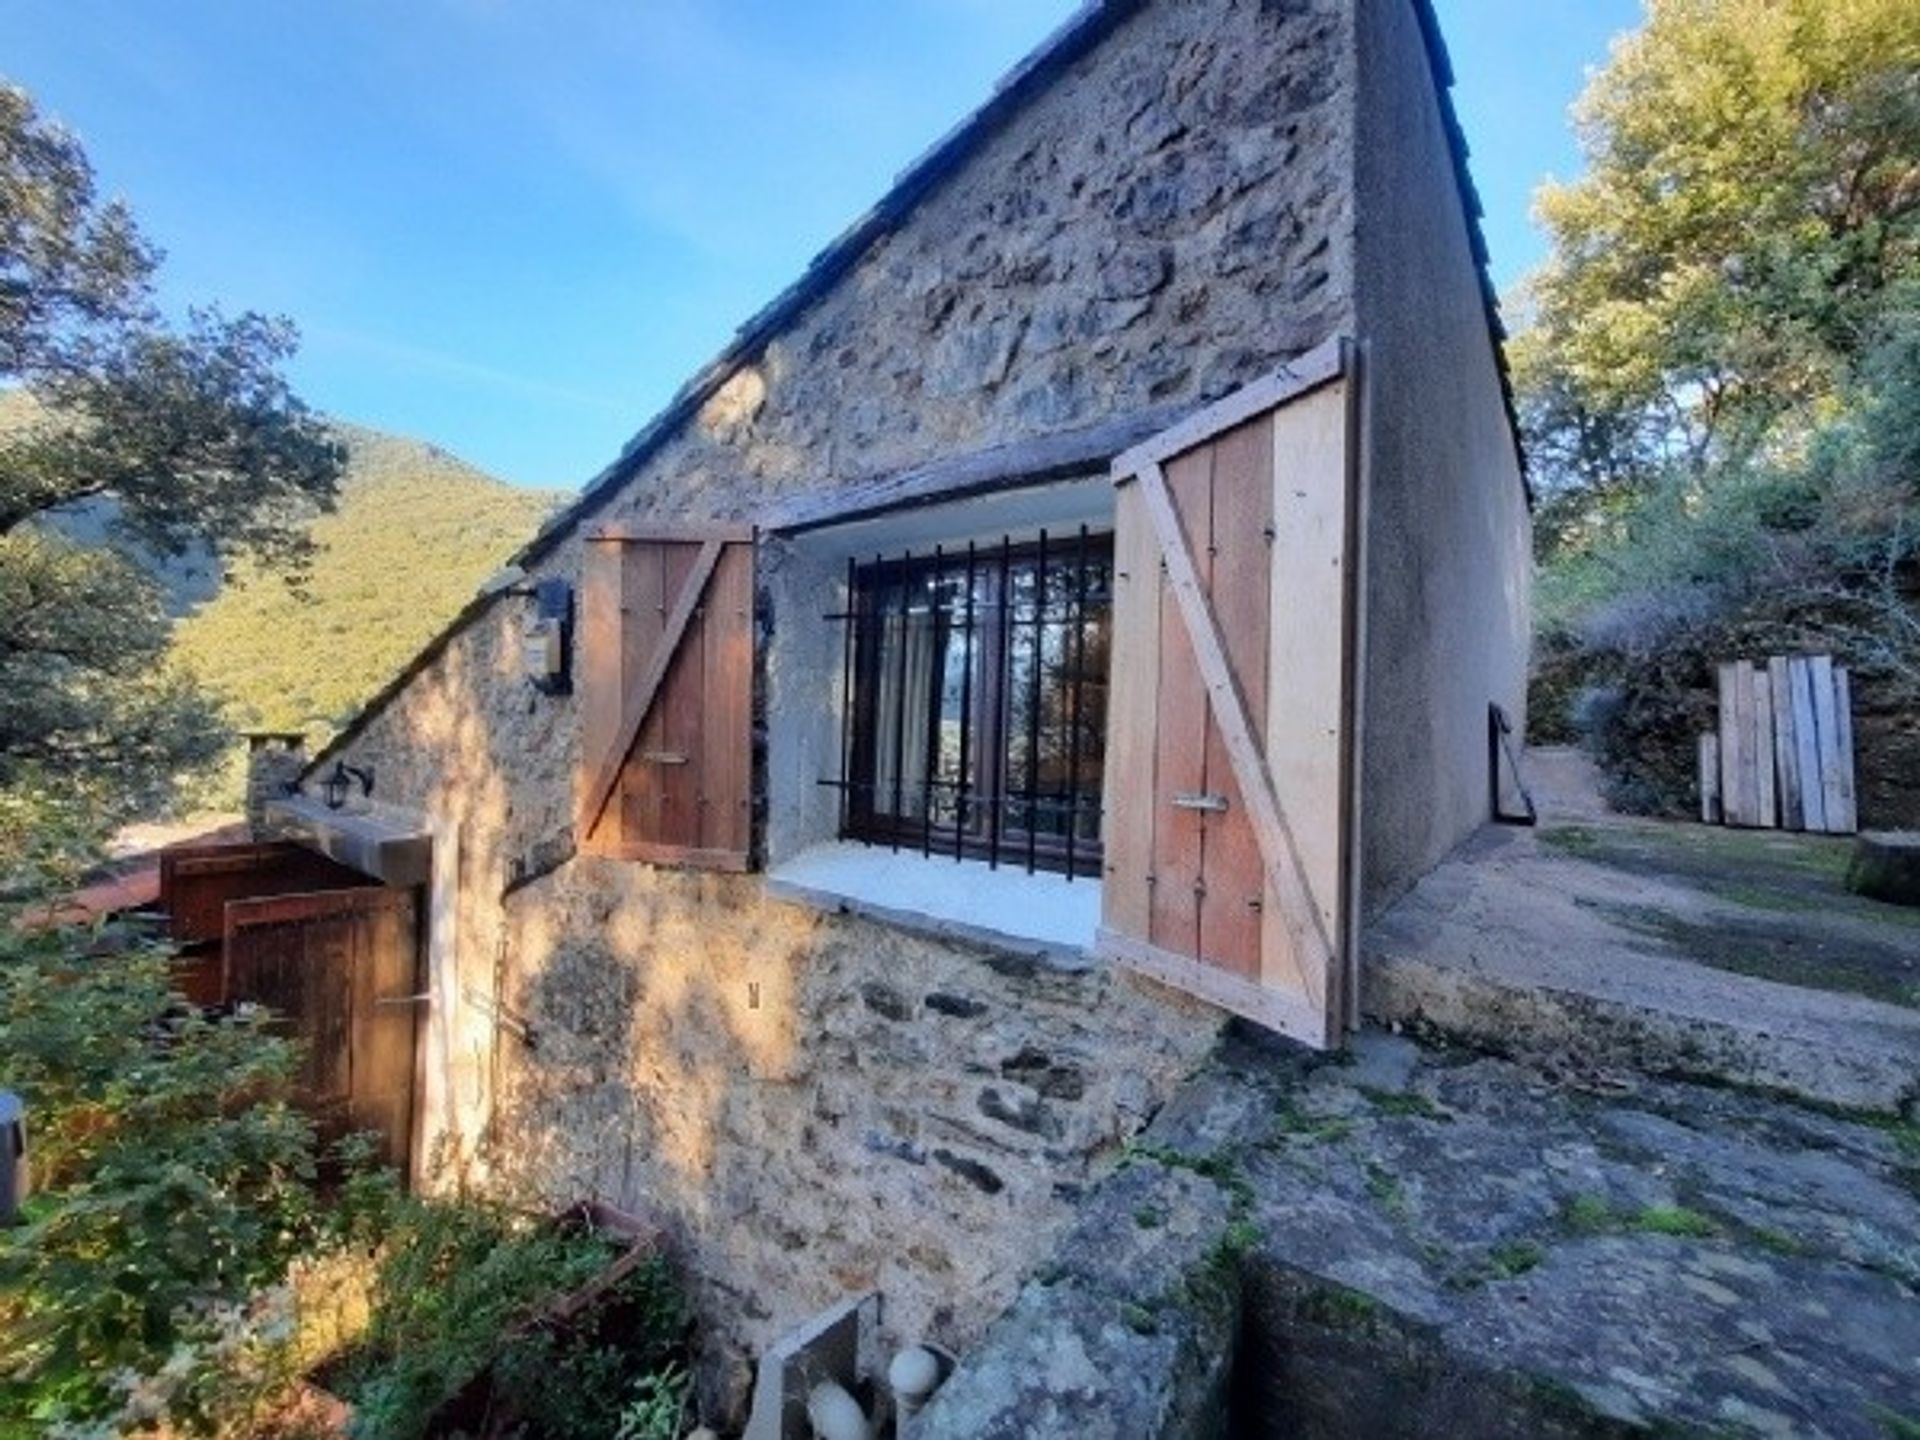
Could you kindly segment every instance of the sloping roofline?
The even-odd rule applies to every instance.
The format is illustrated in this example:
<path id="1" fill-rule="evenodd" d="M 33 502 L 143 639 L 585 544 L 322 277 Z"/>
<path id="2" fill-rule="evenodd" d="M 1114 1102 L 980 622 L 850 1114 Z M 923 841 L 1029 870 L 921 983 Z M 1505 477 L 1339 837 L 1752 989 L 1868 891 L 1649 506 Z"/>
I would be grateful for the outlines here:
<path id="1" fill-rule="evenodd" d="M 663 447 L 740 368 L 756 359 L 771 341 L 850 273 L 876 242 L 899 227 L 915 208 L 1066 71 L 1148 0 L 1084 0 L 1078 10 L 996 83 L 989 100 L 954 126 L 901 172 L 885 195 L 814 258 L 799 278 L 741 325 L 724 349 L 689 379 L 666 404 L 582 490 L 579 497 L 555 514 L 507 564 L 528 569 L 553 552 L 578 525 L 591 518 Z M 1483 228 L 1484 209 L 1469 171 L 1469 149 L 1452 100 L 1455 75 L 1431 0 L 1408 0 L 1414 7 L 1434 80 L 1482 293 L 1506 412 L 1529 504 L 1532 500 L 1504 343 L 1506 335 Z M 477 595 L 317 754 L 307 774 L 340 751 L 503 592 L 489 591 Z"/>

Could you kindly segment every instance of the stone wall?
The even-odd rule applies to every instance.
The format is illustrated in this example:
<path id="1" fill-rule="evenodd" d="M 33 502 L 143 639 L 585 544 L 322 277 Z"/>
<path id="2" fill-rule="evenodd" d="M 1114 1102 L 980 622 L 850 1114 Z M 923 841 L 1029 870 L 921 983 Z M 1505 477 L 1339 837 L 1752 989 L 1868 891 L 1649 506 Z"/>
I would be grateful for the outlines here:
<path id="1" fill-rule="evenodd" d="M 1012 1298 L 1026 1269 L 1057 1237 L 1075 1201 L 1207 1049 L 1218 1022 L 1199 1007 L 1098 968 L 1064 967 L 1012 952 L 970 950 L 877 924 L 765 900 L 753 879 L 677 875 L 580 860 L 510 901 L 503 1000 L 532 1040 L 503 1039 L 496 1152 L 547 1195 L 610 1195 L 674 1221 L 714 1334 L 714 1379 L 744 1383 L 743 1361 L 804 1317 L 855 1292 L 881 1290 L 888 1333 L 963 1345 Z"/>
<path id="2" fill-rule="evenodd" d="M 286 796 L 290 786 L 297 784 L 310 760 L 301 736 L 259 733 L 247 735 L 248 750 L 245 789 L 244 811 L 247 823 L 254 838 L 263 838 L 267 834 L 266 805 Z"/>
<path id="3" fill-rule="evenodd" d="M 1413 3 L 1370 0 L 1358 6 L 1362 104 L 1357 119 L 1357 297 L 1366 381 L 1362 428 L 1367 566 L 1364 646 L 1360 894 L 1369 913 L 1377 913 L 1488 819 L 1487 706 L 1498 701 L 1525 734 L 1526 675 L 1531 633 L 1531 520 L 1513 432 L 1502 399 L 1499 368 L 1433 70 Z"/>
<path id="4" fill-rule="evenodd" d="M 770 901 L 757 878 L 679 874 L 566 855 L 579 741 L 577 701 L 535 696 L 517 670 L 525 599 L 498 599 L 352 736 L 345 758 L 377 769 L 381 799 L 423 812 L 458 859 L 448 1072 L 449 1124 L 499 1184 L 530 1182 L 557 1196 L 588 1190 L 670 1221 L 700 1274 L 710 1334 L 737 1358 L 848 1290 L 876 1284 L 888 1294 L 888 1329 L 966 1345 L 1011 1296 L 1019 1274 L 1051 1245 L 1077 1194 L 1208 1047 L 1215 1014 L 1104 969 L 1073 971 Z M 751 518 L 771 501 L 1154 407 L 1192 407 L 1351 326 L 1351 21 L 1346 0 L 1154 0 L 1120 25 L 939 188 L 643 465 L 608 516 Z M 579 541 L 569 536 L 542 559 L 539 575 L 578 580 Z M 709 1381 L 740 1372 L 716 1355 Z"/>

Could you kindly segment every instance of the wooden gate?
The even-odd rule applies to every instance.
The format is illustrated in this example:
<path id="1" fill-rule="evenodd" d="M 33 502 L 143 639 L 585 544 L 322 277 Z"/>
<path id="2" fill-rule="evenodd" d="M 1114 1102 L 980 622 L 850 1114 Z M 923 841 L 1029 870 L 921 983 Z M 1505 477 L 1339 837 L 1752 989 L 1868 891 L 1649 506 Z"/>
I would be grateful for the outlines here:
<path id="1" fill-rule="evenodd" d="M 378 1133 L 384 1159 L 406 1174 L 409 1170 L 420 961 L 417 890 L 390 887 L 296 843 L 266 843 L 187 847 L 162 852 L 160 903 L 180 953 L 175 980 L 188 999 L 207 1007 L 255 1002 L 278 1012 L 277 1026 L 305 1046 L 295 1099 L 315 1118 L 326 1141 L 358 1129 Z"/>
<path id="2" fill-rule="evenodd" d="M 314 1117 L 324 1143 L 360 1130 L 378 1134 L 384 1162 L 407 1174 L 411 1145 L 419 975 L 418 914 L 415 891 L 382 888 L 342 890 L 231 901 L 226 907 L 224 943 L 230 999 L 266 1005 L 276 1013 L 275 1025 L 301 1042 L 304 1052 L 297 1087 L 300 1104 Z"/>
<path id="3" fill-rule="evenodd" d="M 1101 950 L 1112 959 L 1316 1047 L 1332 1045 L 1341 1033 L 1351 965 L 1348 908 L 1356 523 L 1347 348 L 1336 343 L 1248 387 L 1117 460 L 1116 580 Z"/>

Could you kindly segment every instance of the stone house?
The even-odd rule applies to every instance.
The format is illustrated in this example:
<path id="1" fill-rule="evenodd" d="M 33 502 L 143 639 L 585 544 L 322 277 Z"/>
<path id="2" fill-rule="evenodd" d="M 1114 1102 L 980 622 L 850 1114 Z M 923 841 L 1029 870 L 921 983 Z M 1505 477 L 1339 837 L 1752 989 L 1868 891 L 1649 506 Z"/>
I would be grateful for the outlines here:
<path id="1" fill-rule="evenodd" d="M 666 1220 L 699 1278 L 719 1390 L 782 1328 L 852 1291 L 879 1289 L 891 1333 L 966 1344 L 1007 1301 L 1094 1177 L 1238 1013 L 1322 1047 L 1355 1021 L 1361 926 L 1490 815 L 1489 706 L 1523 712 L 1530 515 L 1446 56 L 1426 0 L 1091 0 L 758 316 L 324 753 L 276 818 L 337 853 L 410 836 L 427 855 L 415 1149 L 488 1182 L 606 1199 Z"/>

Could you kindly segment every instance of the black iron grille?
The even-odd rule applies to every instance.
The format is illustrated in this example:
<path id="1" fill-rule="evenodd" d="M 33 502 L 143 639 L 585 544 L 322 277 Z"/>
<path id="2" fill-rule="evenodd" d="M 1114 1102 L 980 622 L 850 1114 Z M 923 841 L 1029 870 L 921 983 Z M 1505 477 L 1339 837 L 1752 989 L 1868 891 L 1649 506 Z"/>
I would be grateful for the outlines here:
<path id="1" fill-rule="evenodd" d="M 848 562 L 846 628 L 842 777 L 839 781 L 842 836 L 903 849 L 1082 876 L 1099 875 L 1113 565 L 1112 537 L 1082 529 L 1070 536 L 912 554 Z"/>

